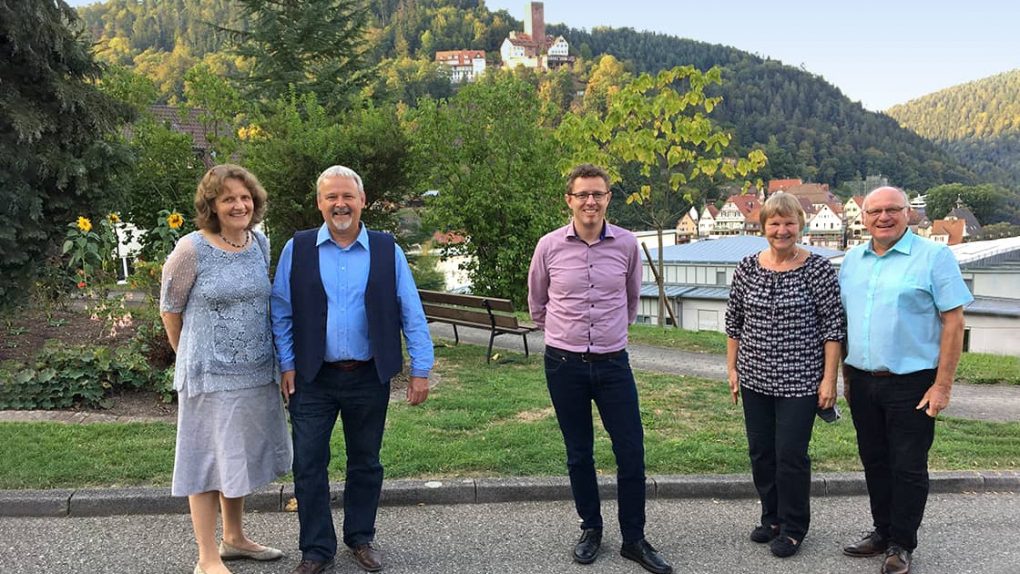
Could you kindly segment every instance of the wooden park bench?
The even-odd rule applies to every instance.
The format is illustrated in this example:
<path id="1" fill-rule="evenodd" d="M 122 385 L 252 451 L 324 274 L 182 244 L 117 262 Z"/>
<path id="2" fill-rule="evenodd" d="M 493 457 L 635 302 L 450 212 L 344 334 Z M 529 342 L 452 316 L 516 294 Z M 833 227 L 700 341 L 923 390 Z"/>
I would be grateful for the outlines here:
<path id="1" fill-rule="evenodd" d="M 497 335 L 506 334 L 522 335 L 526 357 L 528 354 L 527 334 L 538 328 L 533 323 L 519 322 L 514 312 L 513 303 L 507 299 L 458 294 L 426 290 L 418 290 L 427 321 L 446 323 L 452 325 L 455 337 L 455 344 L 459 344 L 458 326 L 489 330 L 490 334 L 487 355 L 487 363 L 491 358 L 494 339 Z"/>

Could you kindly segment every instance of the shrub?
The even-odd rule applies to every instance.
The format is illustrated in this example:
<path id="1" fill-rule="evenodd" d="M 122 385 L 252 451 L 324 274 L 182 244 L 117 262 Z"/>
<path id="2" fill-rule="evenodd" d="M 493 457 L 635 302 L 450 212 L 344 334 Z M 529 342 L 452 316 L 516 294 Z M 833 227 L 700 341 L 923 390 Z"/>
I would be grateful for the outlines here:
<path id="1" fill-rule="evenodd" d="M 11 364 L 0 373 L 0 409 L 56 409 L 74 406 L 102 407 L 108 391 L 119 389 L 136 390 L 152 386 L 154 377 L 153 372 L 147 360 L 137 349 L 130 346 L 112 350 L 107 347 L 85 347 L 60 348 L 45 347 L 29 366 Z"/>

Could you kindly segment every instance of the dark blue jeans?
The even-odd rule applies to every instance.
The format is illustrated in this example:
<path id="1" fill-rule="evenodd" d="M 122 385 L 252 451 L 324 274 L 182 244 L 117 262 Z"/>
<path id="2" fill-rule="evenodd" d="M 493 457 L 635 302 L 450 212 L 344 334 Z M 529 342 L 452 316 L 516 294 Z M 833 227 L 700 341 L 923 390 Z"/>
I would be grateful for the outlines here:
<path id="1" fill-rule="evenodd" d="M 617 465 L 618 515 L 623 540 L 626 544 L 644 538 L 645 512 L 645 475 L 643 437 L 637 390 L 626 352 L 612 359 L 586 362 L 547 346 L 545 356 L 545 369 L 548 387 L 566 447 L 567 465 L 575 506 L 582 521 L 581 528 L 603 528 L 603 522 L 593 454 L 594 440 L 592 402 L 596 404 L 604 426 L 610 437 Z"/>
<path id="2" fill-rule="evenodd" d="M 935 369 L 904 375 L 876 376 L 850 368 L 850 410 L 857 434 L 858 448 L 865 473 L 874 525 L 877 532 L 908 551 L 913 551 L 917 545 L 917 532 L 922 520 L 929 488 L 928 453 L 933 442 L 935 421 L 923 411 L 915 408 L 935 379 Z"/>
<path id="3" fill-rule="evenodd" d="M 782 534 L 801 542 L 808 531 L 810 520 L 810 502 L 811 468 L 808 450 L 819 396 L 791 397 L 773 397 L 742 386 L 743 406 L 753 480 L 761 501 L 761 522 L 763 526 L 779 525 Z"/>
<path id="4" fill-rule="evenodd" d="M 379 457 L 389 397 L 390 382 L 380 383 L 373 362 L 349 372 L 323 367 L 312 384 L 298 385 L 289 402 L 294 448 L 293 472 L 300 526 L 299 545 L 304 559 L 323 561 L 332 559 L 336 554 L 337 540 L 331 513 L 328 471 L 330 459 L 330 439 L 339 413 L 342 423 L 347 458 L 344 503 L 343 542 L 349 546 L 370 542 L 374 539 L 377 509 L 383 480 L 383 469 Z"/>

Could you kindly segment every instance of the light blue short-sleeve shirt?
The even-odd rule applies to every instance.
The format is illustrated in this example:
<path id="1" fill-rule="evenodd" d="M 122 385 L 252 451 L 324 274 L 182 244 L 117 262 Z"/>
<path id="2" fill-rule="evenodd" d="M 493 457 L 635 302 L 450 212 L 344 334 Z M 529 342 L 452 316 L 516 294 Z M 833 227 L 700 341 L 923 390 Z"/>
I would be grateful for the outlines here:
<path id="1" fill-rule="evenodd" d="M 844 363 L 865 371 L 889 371 L 900 375 L 937 367 L 938 363 L 942 325 L 939 314 L 973 302 L 973 297 L 964 282 L 956 258 L 948 247 L 917 236 L 908 229 L 898 242 L 881 257 L 872 250 L 870 242 L 848 251 L 841 266 L 839 277 L 842 301 L 847 314 L 848 353 Z"/>

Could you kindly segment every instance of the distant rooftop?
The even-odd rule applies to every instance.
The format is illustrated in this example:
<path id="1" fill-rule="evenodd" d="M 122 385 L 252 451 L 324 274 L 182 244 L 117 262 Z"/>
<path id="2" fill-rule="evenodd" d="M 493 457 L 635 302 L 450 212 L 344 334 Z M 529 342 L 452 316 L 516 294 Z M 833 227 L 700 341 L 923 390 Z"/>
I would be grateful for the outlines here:
<path id="1" fill-rule="evenodd" d="M 950 247 L 958 262 L 961 266 L 988 263 L 995 263 L 1006 260 L 1020 260 L 1020 236 L 1000 239 L 961 243 Z"/>
<path id="2" fill-rule="evenodd" d="M 735 236 L 717 239 L 708 239 L 686 244 L 663 247 L 663 258 L 664 262 L 736 264 L 749 255 L 759 252 L 767 247 L 768 243 L 765 238 L 757 236 Z M 821 247 L 800 244 L 799 246 L 829 259 L 844 255 L 842 251 Z M 653 259 L 657 258 L 657 249 L 650 249 Z"/>

